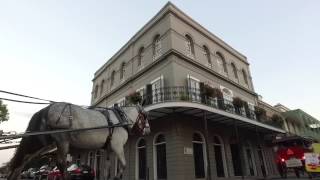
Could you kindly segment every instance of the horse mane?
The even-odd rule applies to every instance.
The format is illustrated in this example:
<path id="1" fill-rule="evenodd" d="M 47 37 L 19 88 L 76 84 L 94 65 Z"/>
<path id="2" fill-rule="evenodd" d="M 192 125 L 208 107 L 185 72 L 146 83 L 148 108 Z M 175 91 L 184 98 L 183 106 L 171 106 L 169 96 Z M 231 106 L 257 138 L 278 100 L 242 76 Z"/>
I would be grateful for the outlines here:
<path id="1" fill-rule="evenodd" d="M 9 167 L 11 171 L 19 167 L 22 163 L 24 159 L 25 155 L 32 153 L 40 149 L 43 145 L 40 140 L 38 136 L 27 136 L 29 137 L 24 137 L 20 142 L 19 146 L 17 148 L 13 157 L 10 161 L 9 163 Z M 34 114 L 31 119 L 26 130 L 28 132 L 38 131 L 40 130 L 41 120 L 42 118 L 47 116 L 48 112 L 50 106 L 45 107 L 47 108 L 42 109 Z M 46 138 L 48 138 L 47 135 Z"/>

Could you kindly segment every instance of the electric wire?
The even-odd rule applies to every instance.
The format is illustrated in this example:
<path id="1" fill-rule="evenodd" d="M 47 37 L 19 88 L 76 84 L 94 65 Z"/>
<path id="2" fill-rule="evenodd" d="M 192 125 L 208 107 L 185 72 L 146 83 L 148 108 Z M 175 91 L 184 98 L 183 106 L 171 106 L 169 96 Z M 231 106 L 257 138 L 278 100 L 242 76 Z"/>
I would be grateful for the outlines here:
<path id="1" fill-rule="evenodd" d="M 51 103 L 56 102 L 54 101 L 45 99 L 34 97 L 21 94 L 11 92 L 2 90 L 0 90 L 0 93 L 4 93 L 13 95 L 18 96 L 29 98 L 38 100 L 47 101 Z"/>

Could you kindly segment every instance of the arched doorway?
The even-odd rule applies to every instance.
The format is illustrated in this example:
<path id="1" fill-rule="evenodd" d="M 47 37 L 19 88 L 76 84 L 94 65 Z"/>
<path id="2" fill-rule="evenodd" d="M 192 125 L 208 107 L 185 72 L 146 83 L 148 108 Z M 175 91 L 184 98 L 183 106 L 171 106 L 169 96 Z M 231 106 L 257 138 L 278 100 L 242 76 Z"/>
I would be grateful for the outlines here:
<path id="1" fill-rule="evenodd" d="M 205 166 L 206 168 L 205 153 L 205 147 L 204 140 L 203 136 L 199 133 L 195 133 L 194 132 L 192 141 L 193 145 L 194 164 L 195 178 L 204 178 L 206 177 L 206 173 Z"/>
<path id="2" fill-rule="evenodd" d="M 142 180 L 146 180 L 147 178 L 147 156 L 146 147 L 146 143 L 145 139 L 142 138 L 138 140 L 136 150 L 137 150 L 136 159 L 136 179 Z"/>
<path id="3" fill-rule="evenodd" d="M 162 134 L 157 134 L 159 135 L 155 136 L 154 145 L 154 179 L 159 180 L 163 180 L 167 179 L 167 169 L 166 150 L 166 140 L 164 135 Z"/>
<path id="4" fill-rule="evenodd" d="M 227 176 L 226 159 L 225 155 L 224 144 L 221 137 L 216 135 L 213 137 L 214 155 L 215 155 L 216 169 L 217 177 L 225 177 Z"/>
<path id="5" fill-rule="evenodd" d="M 249 169 L 247 170 L 249 170 L 248 175 L 253 176 L 257 173 L 256 172 L 255 166 L 253 153 L 251 145 L 249 142 L 245 142 L 244 145 L 245 152 L 246 158 L 246 162 L 248 166 Z"/>
<path id="6" fill-rule="evenodd" d="M 263 177 L 266 177 L 267 176 L 267 172 L 265 158 L 263 150 L 261 146 L 259 145 L 257 150 L 260 164 L 260 166 Z"/>

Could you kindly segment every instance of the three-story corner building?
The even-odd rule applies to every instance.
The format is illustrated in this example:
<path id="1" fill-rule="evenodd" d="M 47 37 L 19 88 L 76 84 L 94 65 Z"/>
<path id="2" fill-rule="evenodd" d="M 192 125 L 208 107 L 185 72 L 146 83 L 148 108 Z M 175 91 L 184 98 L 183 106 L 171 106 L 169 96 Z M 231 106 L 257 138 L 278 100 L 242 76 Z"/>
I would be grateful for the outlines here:
<path id="1" fill-rule="evenodd" d="M 248 63 L 247 58 L 196 22 L 171 3 L 167 3 L 164 7 L 94 74 L 91 105 L 102 107 L 109 107 L 116 103 L 123 105 L 128 104 L 124 97 L 133 92 L 140 92 L 146 101 L 145 109 L 149 112 L 152 133 L 144 137 L 131 136 L 126 146 L 126 155 L 127 165 L 123 179 L 140 179 L 161 180 L 194 179 L 252 177 L 272 176 L 277 174 L 273 157 L 272 149 L 265 144 L 264 139 L 265 134 L 274 133 L 284 133 L 284 130 L 257 121 L 254 113 L 254 108 L 258 102 L 254 89 Z M 73 156 L 83 163 L 87 163 L 95 168 L 97 177 L 101 179 L 106 178 L 107 174 L 114 175 L 117 171 L 117 160 L 106 161 L 104 150 L 82 152 Z M 112 168 L 106 168 L 110 163 Z"/>

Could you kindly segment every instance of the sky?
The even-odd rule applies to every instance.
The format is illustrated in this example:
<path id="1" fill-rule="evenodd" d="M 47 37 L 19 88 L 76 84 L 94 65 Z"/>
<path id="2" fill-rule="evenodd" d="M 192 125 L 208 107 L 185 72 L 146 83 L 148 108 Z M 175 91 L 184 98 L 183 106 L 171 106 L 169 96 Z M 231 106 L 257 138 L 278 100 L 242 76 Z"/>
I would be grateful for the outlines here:
<path id="1" fill-rule="evenodd" d="M 168 2 L 164 0 L 152 1 L 148 0 L 124 1 L 110 1 L 104 0 L 88 1 L 80 0 L 76 1 L 66 0 L 31 0 L 27 1 L 4 0 L 0 2 L 0 90 L 4 90 L 57 101 L 64 101 L 82 105 L 90 105 L 93 74 L 100 67 L 114 54 L 146 23 Z M 263 95 L 263 100 L 273 105 L 280 103 L 292 109 L 300 108 L 320 120 L 319 102 L 320 82 L 320 44 L 320 0 L 275 0 L 261 1 L 251 0 L 233 1 L 229 0 L 219 1 L 212 0 L 204 1 L 180 0 L 170 1 L 211 32 L 219 37 L 248 58 L 251 73 L 256 93 Z M 26 128 L 29 120 L 34 113 L 45 106 L 41 105 L 18 104 L 4 101 L 8 106 L 10 114 L 10 121 L 0 124 L 0 130 L 23 132 Z M 13 150 L 2 150 L 0 154 L 0 164 L 8 161 L 12 154 Z M 0 97 L 24 100 L 30 100 L 11 96 L 0 92 Z"/>

